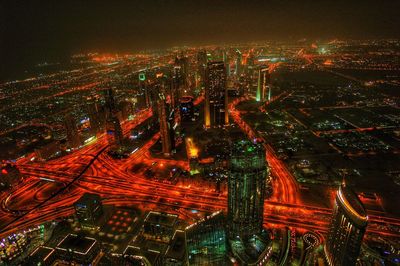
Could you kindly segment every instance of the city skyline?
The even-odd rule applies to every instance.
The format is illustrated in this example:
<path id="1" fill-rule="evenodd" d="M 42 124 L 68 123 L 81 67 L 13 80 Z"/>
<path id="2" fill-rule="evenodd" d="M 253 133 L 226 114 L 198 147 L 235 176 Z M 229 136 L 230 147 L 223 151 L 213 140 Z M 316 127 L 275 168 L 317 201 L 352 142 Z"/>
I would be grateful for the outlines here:
<path id="1" fill-rule="evenodd" d="M 203 265 L 262 266 L 292 265 L 345 266 L 394 266 L 400 263 L 400 77 L 399 2 L 366 0 L 362 5 L 352 1 L 275 1 L 229 2 L 156 0 L 109 3 L 8 2 L 0 5 L 0 49 L 1 53 L 0 82 L 0 265 L 94 265 L 199 266 Z"/>
<path id="2" fill-rule="evenodd" d="M 254 41 L 274 40 L 291 41 L 305 39 L 312 40 L 343 39 L 400 38 L 399 26 L 400 20 L 396 11 L 400 8 L 398 1 L 343 1 L 253 1 L 244 3 L 240 1 L 219 1 L 217 5 L 212 1 L 164 1 L 156 0 L 113 3 L 95 1 L 82 3 L 62 2 L 55 4 L 50 1 L 41 2 L 33 1 L 19 2 L 6 0 L 0 7 L 0 33 L 3 38 L 0 42 L 0 56 L 3 60 L 0 70 L 2 80 L 14 78 L 37 63 L 65 61 L 71 54 L 91 52 L 112 53 L 127 53 L 150 49 L 162 49 L 175 46 L 187 45 L 192 46 L 216 44 L 239 43 Z"/>

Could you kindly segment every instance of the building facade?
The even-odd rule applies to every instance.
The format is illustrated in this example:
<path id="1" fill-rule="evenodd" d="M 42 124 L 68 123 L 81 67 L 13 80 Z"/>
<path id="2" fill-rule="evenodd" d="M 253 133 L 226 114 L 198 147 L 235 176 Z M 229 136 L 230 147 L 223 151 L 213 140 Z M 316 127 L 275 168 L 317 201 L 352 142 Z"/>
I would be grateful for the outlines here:
<path id="1" fill-rule="evenodd" d="M 254 144 L 249 141 L 243 140 L 233 145 L 229 168 L 230 168 L 230 173 L 228 177 L 228 227 L 230 237 L 233 238 L 237 237 L 244 238 L 250 237 L 261 232 L 263 228 L 263 222 L 264 202 L 266 187 L 266 178 L 268 172 L 265 157 L 265 151 L 260 144 Z"/>
<path id="2" fill-rule="evenodd" d="M 221 60 L 216 62 L 210 62 L 207 64 L 206 75 L 205 98 L 205 126 L 206 128 L 223 126 L 229 123 L 228 114 L 228 99 L 226 81 L 226 72 L 224 63 Z"/>
<path id="3" fill-rule="evenodd" d="M 337 193 L 334 208 L 333 215 L 324 249 L 326 258 L 329 265 L 334 266 L 345 265 L 349 266 L 356 265 L 356 262 L 359 255 L 363 237 L 367 227 L 368 219 L 365 209 L 358 197 L 350 188 L 343 184 L 339 189 Z"/>

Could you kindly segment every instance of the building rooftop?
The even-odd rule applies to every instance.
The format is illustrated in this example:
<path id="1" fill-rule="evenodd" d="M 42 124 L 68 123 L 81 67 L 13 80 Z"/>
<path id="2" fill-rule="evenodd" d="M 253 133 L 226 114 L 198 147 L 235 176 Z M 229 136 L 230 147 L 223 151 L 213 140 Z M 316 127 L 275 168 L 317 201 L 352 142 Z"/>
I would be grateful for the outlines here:
<path id="1" fill-rule="evenodd" d="M 155 265 L 158 260 L 161 254 L 157 251 L 149 250 L 143 250 L 137 247 L 129 246 L 125 249 L 124 256 L 128 257 L 138 262 L 144 263 L 145 266 L 146 265 Z M 143 264 L 139 264 L 142 265 L 144 265 Z"/>
<path id="2" fill-rule="evenodd" d="M 181 261 L 184 259 L 185 253 L 185 235 L 184 231 L 176 230 L 171 243 L 165 255 L 166 258 L 171 258 L 176 260 Z"/>
<path id="3" fill-rule="evenodd" d="M 30 255 L 30 260 L 38 262 L 46 262 L 50 257 L 54 252 L 55 251 L 54 248 L 44 246 L 40 246 L 34 250 Z"/>
<path id="4" fill-rule="evenodd" d="M 238 156 L 240 155 L 247 156 L 253 156 L 258 153 L 263 153 L 264 151 L 264 149 L 262 145 L 258 143 L 253 143 L 247 140 L 241 140 L 234 143 L 233 142 L 232 149 L 232 153 Z"/>
<path id="5" fill-rule="evenodd" d="M 87 254 L 90 250 L 95 244 L 96 243 L 96 239 L 92 238 L 79 236 L 74 234 L 69 234 L 63 238 L 58 244 L 56 248 L 62 250 L 67 251 L 65 250 L 70 250 L 75 253 L 83 254 Z"/>
<path id="6" fill-rule="evenodd" d="M 178 218 L 178 215 L 165 213 L 157 212 L 150 211 L 146 217 L 145 220 L 145 222 L 153 224 L 157 224 L 165 226 L 173 227 L 175 224 Z"/>
<path id="7" fill-rule="evenodd" d="M 365 209 L 362 203 L 354 191 L 344 184 L 342 184 L 338 192 L 337 197 L 347 211 L 354 215 L 356 217 L 362 220 L 367 220 L 367 214 Z"/>
<path id="8" fill-rule="evenodd" d="M 90 204 L 99 202 L 101 201 L 101 197 L 97 194 L 89 193 L 84 193 L 75 203 L 75 204 L 80 205 L 85 205 L 85 206 Z"/>

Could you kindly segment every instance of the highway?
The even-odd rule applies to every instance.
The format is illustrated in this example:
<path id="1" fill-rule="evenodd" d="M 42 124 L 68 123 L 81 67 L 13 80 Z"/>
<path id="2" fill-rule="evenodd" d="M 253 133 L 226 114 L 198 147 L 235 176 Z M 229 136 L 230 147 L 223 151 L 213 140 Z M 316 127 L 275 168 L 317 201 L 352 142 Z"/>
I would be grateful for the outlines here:
<path id="1" fill-rule="evenodd" d="M 146 178 L 142 172 L 135 173 L 131 170 L 134 165 L 141 164 L 150 166 L 157 161 L 156 167 L 177 166 L 187 170 L 189 166 L 187 161 L 152 158 L 149 149 L 159 138 L 158 132 L 127 159 L 117 160 L 112 158 L 104 151 L 107 147 L 108 143 L 106 134 L 99 136 L 95 142 L 68 155 L 46 163 L 30 162 L 26 160 L 17 161 L 17 166 L 26 178 L 24 182 L 7 193 L 0 194 L 1 207 L 0 214 L 0 237 L 5 237 L 11 233 L 49 221 L 62 219 L 69 216 L 74 212 L 72 204 L 86 192 L 98 193 L 104 198 L 103 203 L 124 206 L 134 205 L 144 209 L 159 207 L 165 208 L 173 212 L 183 213 L 190 223 L 195 219 L 189 215 L 191 210 L 210 212 L 227 209 L 226 193 L 218 193 L 213 190 L 194 185 L 168 184 Z M 330 209 L 304 205 L 301 201 L 299 188 L 293 176 L 283 162 L 279 160 L 270 146 L 263 140 L 267 155 L 267 161 L 272 173 L 274 192 L 270 200 L 265 201 L 265 209 L 264 220 L 266 226 L 273 228 L 281 228 L 288 227 L 301 231 L 313 230 L 324 234 L 327 230 L 331 215 Z M 369 216 L 368 234 L 380 236 L 400 238 L 400 232 L 395 229 L 400 227 L 400 219 L 376 216 Z M 251 139 L 259 138 L 257 133 L 240 117 L 240 112 L 236 109 L 236 105 L 250 98 L 244 97 L 233 101 L 229 107 L 232 118 Z M 146 109 L 138 113 L 133 121 L 127 121 L 122 124 L 123 131 L 126 135 L 130 130 L 152 116 L 151 110 Z"/>

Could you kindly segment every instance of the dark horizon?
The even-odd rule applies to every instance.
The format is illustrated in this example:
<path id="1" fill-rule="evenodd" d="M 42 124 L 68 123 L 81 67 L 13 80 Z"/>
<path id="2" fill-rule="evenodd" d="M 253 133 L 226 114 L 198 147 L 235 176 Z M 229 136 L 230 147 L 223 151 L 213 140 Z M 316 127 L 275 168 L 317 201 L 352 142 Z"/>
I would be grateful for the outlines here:
<path id="1" fill-rule="evenodd" d="M 99 1 L 90 3 L 72 2 L 54 2 L 32 1 L 23 2 L 9 1 L 0 5 L 0 46 L 2 62 L 0 70 L 2 79 L 11 74 L 21 72 L 27 67 L 36 63 L 68 57 L 74 53 L 94 51 L 101 52 L 133 52 L 145 49 L 165 48 L 174 46 L 231 43 L 241 43 L 262 40 L 335 39 L 400 38 L 400 18 L 397 12 L 400 8 L 400 1 L 365 1 L 361 4 L 357 1 L 317 1 L 251 1 L 247 2 L 211 1 L 192 2 L 182 1 L 141 1 L 107 3 Z"/>

